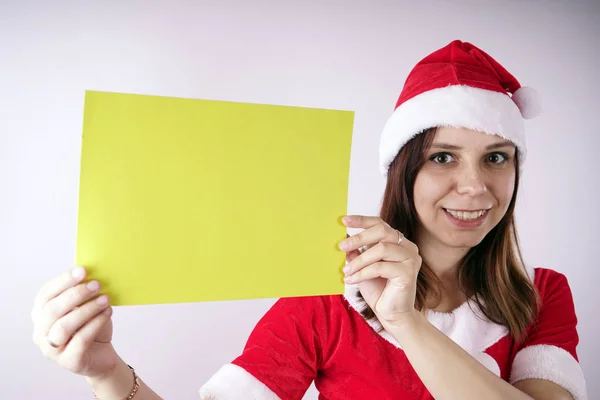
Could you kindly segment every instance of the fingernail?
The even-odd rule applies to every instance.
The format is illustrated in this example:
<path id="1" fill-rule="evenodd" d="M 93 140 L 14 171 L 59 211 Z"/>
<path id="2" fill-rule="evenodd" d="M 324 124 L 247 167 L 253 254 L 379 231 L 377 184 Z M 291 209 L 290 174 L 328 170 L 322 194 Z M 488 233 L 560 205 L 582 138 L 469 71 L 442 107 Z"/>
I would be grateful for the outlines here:
<path id="1" fill-rule="evenodd" d="M 99 296 L 96 300 L 96 303 L 99 305 L 104 305 L 108 304 L 108 297 L 105 295 L 101 295 L 103 296 Z"/>
<path id="2" fill-rule="evenodd" d="M 109 315 L 112 313 L 112 307 L 108 307 L 107 309 L 103 311 L 104 314 Z"/>
<path id="3" fill-rule="evenodd" d="M 351 270 L 351 267 L 348 265 L 343 268 L 343 272 L 344 274 L 348 274 Z"/>
<path id="4" fill-rule="evenodd" d="M 350 283 L 352 279 L 352 277 L 351 276 L 348 276 L 344 277 L 344 282 L 346 283 Z"/>
<path id="5" fill-rule="evenodd" d="M 97 291 L 100 287 L 100 285 L 98 281 L 92 281 L 87 284 L 88 291 L 89 290 L 93 292 Z"/>
<path id="6" fill-rule="evenodd" d="M 76 279 L 80 279 L 84 277 L 85 272 L 84 268 L 80 266 L 76 266 L 78 267 L 73 268 L 71 272 L 72 277 Z"/>
<path id="7" fill-rule="evenodd" d="M 342 220 L 344 223 L 348 223 L 351 222 L 351 217 L 349 216 L 344 216 L 342 219 Z"/>
<path id="8" fill-rule="evenodd" d="M 56 331 L 52 330 L 51 330 L 47 336 L 46 338 L 51 342 L 57 344 L 58 346 L 60 339 L 61 338 L 57 337 L 57 334 L 53 333 Z"/>

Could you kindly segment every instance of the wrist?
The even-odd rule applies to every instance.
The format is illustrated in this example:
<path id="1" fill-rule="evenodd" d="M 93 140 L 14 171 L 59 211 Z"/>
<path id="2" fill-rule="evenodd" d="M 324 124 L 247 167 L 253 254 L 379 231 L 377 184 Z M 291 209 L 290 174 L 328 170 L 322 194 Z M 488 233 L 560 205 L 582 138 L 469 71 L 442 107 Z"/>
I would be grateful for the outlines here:
<path id="1" fill-rule="evenodd" d="M 386 330 L 401 344 L 408 338 L 413 337 L 418 334 L 425 324 L 429 323 L 423 314 L 415 310 L 416 311 L 404 314 L 401 317 L 387 323 Z"/>
<path id="2" fill-rule="evenodd" d="M 117 357 L 117 361 L 113 367 L 101 374 L 96 375 L 92 376 L 85 376 L 86 381 L 93 387 L 105 385 L 110 382 L 114 380 L 123 370 L 123 365 L 127 365 L 123 360 Z"/>
<path id="3" fill-rule="evenodd" d="M 127 397 L 131 392 L 135 384 L 135 376 L 132 370 L 123 360 L 119 358 L 114 368 L 101 375 L 93 377 L 86 377 L 87 381 L 96 397 L 97 399 L 106 400 L 117 399 L 121 400 Z"/>

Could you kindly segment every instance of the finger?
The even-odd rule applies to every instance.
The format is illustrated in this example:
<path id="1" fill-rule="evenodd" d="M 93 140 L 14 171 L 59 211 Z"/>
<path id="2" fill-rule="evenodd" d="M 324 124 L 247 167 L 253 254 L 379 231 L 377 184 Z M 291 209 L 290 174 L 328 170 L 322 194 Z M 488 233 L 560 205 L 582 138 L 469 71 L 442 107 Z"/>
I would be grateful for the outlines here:
<path id="1" fill-rule="evenodd" d="M 98 314 L 82 326 L 72 337 L 65 347 L 61 355 L 66 359 L 76 360 L 82 358 L 81 357 L 95 340 L 98 334 L 107 322 L 108 323 L 112 314 L 112 307 L 105 308 L 105 310 Z"/>
<path id="2" fill-rule="evenodd" d="M 82 267 L 77 267 L 65 272 L 43 285 L 35 299 L 35 307 L 39 309 L 45 305 L 49 301 L 71 287 L 82 281 L 86 275 L 86 270 Z"/>
<path id="3" fill-rule="evenodd" d="M 397 232 L 386 224 L 378 224 L 363 231 L 353 236 L 344 239 L 339 245 L 340 249 L 347 252 L 358 249 L 362 247 L 377 243 L 381 241 L 386 241 L 385 239 L 395 236 L 397 241 Z"/>
<path id="4" fill-rule="evenodd" d="M 40 312 L 40 317 L 38 321 L 38 328 L 45 337 L 51 326 L 59 319 L 70 312 L 76 307 L 81 305 L 98 293 L 100 290 L 100 285 L 97 280 L 84 283 L 81 283 L 64 291 L 58 296 L 47 302 Z"/>
<path id="5" fill-rule="evenodd" d="M 408 249 L 391 244 L 381 242 L 383 243 L 379 243 L 363 253 L 345 266 L 343 270 L 345 275 L 350 275 L 378 261 L 397 262 L 403 262 L 411 258 L 412 254 Z"/>
<path id="6" fill-rule="evenodd" d="M 355 228 L 362 228 L 366 229 L 374 226 L 378 224 L 385 223 L 380 217 L 374 216 L 351 215 L 347 215 L 342 218 L 342 222 L 343 222 L 345 226 Z"/>
<path id="7" fill-rule="evenodd" d="M 376 262 L 352 274 L 345 277 L 344 281 L 349 284 L 356 284 L 365 281 L 377 278 L 393 279 L 398 277 L 403 274 L 407 274 L 402 262 Z"/>
<path id="8" fill-rule="evenodd" d="M 361 254 L 359 250 L 353 250 L 353 251 L 346 253 L 346 259 L 347 263 L 349 263 L 351 262 L 355 259 Z"/>
<path id="9" fill-rule="evenodd" d="M 36 341 L 36 345 L 40 348 L 42 355 L 47 358 L 54 360 L 61 353 L 63 349 L 62 347 L 53 347 L 45 338 L 41 337 L 37 337 Z"/>
<path id="10" fill-rule="evenodd" d="M 59 346 L 65 345 L 75 333 L 79 329 L 105 309 L 108 305 L 108 298 L 105 294 L 98 297 L 87 302 L 83 305 L 70 312 L 56 321 L 51 327 L 46 337 L 53 343 Z"/>
<path id="11" fill-rule="evenodd" d="M 353 250 L 349 252 L 346 252 L 346 262 L 348 263 L 350 262 L 358 256 L 361 254 L 360 250 Z M 351 236 L 348 234 L 346 234 L 346 238 L 348 238 Z"/>

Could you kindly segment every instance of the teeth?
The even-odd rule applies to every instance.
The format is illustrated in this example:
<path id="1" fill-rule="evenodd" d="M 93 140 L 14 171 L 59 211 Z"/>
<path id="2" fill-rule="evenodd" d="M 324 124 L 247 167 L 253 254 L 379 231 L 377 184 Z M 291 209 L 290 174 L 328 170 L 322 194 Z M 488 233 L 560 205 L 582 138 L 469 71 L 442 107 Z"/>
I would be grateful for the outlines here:
<path id="1" fill-rule="evenodd" d="M 456 211 L 454 210 L 446 209 L 449 213 L 455 217 L 455 218 L 463 220 L 472 220 L 481 217 L 486 211 L 487 210 L 482 210 L 471 212 Z"/>

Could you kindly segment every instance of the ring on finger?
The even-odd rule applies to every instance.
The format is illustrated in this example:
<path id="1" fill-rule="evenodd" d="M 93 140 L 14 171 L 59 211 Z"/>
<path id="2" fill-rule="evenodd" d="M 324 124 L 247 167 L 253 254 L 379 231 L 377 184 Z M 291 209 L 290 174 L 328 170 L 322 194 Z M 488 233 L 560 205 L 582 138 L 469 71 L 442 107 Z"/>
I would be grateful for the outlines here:
<path id="1" fill-rule="evenodd" d="M 395 229 L 398 233 L 398 240 L 397 245 L 400 245 L 404 237 L 404 236 L 399 230 Z"/>

